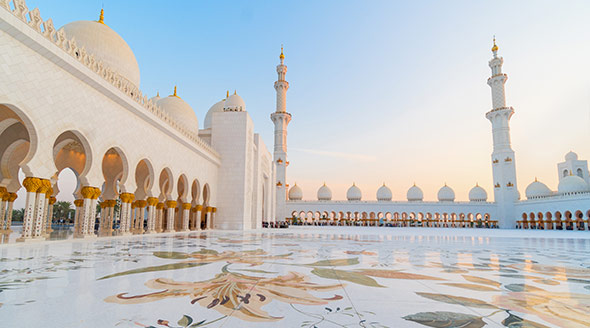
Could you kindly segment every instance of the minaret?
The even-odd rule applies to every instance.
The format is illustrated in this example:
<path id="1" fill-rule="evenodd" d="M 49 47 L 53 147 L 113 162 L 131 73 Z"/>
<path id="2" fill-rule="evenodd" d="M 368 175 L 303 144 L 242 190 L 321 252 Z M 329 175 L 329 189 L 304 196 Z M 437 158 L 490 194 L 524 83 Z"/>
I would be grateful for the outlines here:
<path id="1" fill-rule="evenodd" d="M 287 71 L 287 67 L 284 63 L 283 47 L 281 46 L 280 63 L 277 67 L 278 80 L 273 84 L 276 91 L 276 111 L 270 115 L 275 127 L 274 132 L 274 159 L 275 181 L 276 194 L 275 207 L 275 220 L 282 221 L 287 218 L 286 207 L 287 190 L 286 181 L 287 151 L 287 127 L 291 119 L 291 114 L 286 112 L 286 94 L 290 84 L 284 79 Z"/>
<path id="2" fill-rule="evenodd" d="M 514 228 L 516 218 L 514 212 L 514 204 L 519 198 L 517 187 L 515 163 L 515 154 L 511 147 L 509 122 L 514 112 L 514 108 L 506 106 L 505 85 L 508 76 L 502 72 L 503 58 L 498 56 L 498 47 L 494 36 L 494 43 L 492 49 L 493 57 L 489 62 L 489 66 L 492 71 L 492 75 L 487 82 L 491 88 L 492 96 L 492 110 L 486 113 L 486 118 L 492 123 L 493 141 L 493 151 L 491 156 L 493 173 L 494 193 L 494 197 L 495 201 L 498 205 L 498 218 L 501 228 Z"/>

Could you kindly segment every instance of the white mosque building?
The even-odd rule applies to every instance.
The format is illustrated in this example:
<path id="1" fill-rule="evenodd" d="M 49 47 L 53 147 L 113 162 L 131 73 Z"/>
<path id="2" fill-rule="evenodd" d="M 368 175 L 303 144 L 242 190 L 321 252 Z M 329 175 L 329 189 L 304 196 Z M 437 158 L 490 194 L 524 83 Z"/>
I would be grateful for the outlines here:
<path id="1" fill-rule="evenodd" d="M 419 186 L 412 186 L 407 192 L 407 201 L 394 201 L 391 191 L 385 184 L 378 190 L 377 201 L 362 201 L 362 191 L 354 185 L 348 190 L 347 200 L 335 201 L 328 186 L 320 186 L 316 200 L 303 200 L 301 188 L 287 185 L 287 128 L 292 116 L 286 111 L 287 71 L 282 50 L 277 68 L 276 111 L 270 115 L 276 129 L 272 156 L 257 132 L 244 101 L 236 92 L 213 105 L 204 116 L 202 129 L 194 110 L 181 98 L 183 90 L 175 87 L 169 96 L 148 97 L 140 89 L 140 69 L 133 52 L 123 38 L 109 27 L 102 10 L 98 21 L 75 21 L 56 30 L 51 19 L 43 20 L 38 9 L 29 10 L 24 0 L 0 0 L 0 150 L 0 231 L 11 232 L 11 216 L 16 193 L 21 187 L 26 190 L 25 211 L 21 241 L 44 239 L 50 231 L 53 206 L 59 193 L 57 182 L 61 171 L 69 167 L 77 175 L 75 236 L 81 238 L 112 235 L 115 230 L 120 235 L 212 229 L 257 229 L 266 221 L 281 221 L 291 218 L 349 224 L 353 221 L 388 225 L 469 226 L 478 221 L 504 228 L 522 227 L 588 229 L 587 222 L 590 218 L 590 193 L 587 163 L 570 152 L 559 166 L 560 182 L 556 193 L 537 180 L 526 189 L 526 200 L 521 200 L 517 187 L 514 152 L 510 144 L 509 121 L 515 110 L 505 104 L 504 87 L 507 76 L 501 72 L 503 59 L 497 55 L 498 48 L 494 45 L 489 84 L 492 89 L 493 109 L 486 114 L 492 125 L 494 148 L 491 158 L 494 180 L 494 201 L 489 201 L 487 193 L 480 185 L 472 189 L 466 202 L 455 201 L 454 191 L 446 185 L 439 190 L 437 202 L 425 202 Z M 18 177 L 19 170 L 26 176 L 21 182 Z M 95 220 L 98 216 L 100 224 L 95 232 Z"/>
<path id="2" fill-rule="evenodd" d="M 376 195 L 377 201 L 362 201 L 362 191 L 354 183 L 347 191 L 347 200 L 338 201 L 332 200 L 332 192 L 325 183 L 317 190 L 317 200 L 303 200 L 302 189 L 295 184 L 288 192 L 287 212 L 293 220 L 305 223 L 334 224 L 388 225 L 399 226 L 460 227 L 482 226 L 506 228 L 523 228 L 589 230 L 588 223 L 590 219 L 590 181 L 587 161 L 579 160 L 577 155 L 571 151 L 565 155 L 565 161 L 558 164 L 559 183 L 557 191 L 553 191 L 543 183 L 536 180 L 527 187 L 525 192 L 526 200 L 522 200 L 517 185 L 515 162 L 515 152 L 511 147 L 509 122 L 515 110 L 506 105 L 505 86 L 507 75 L 502 72 L 503 58 L 498 56 L 498 47 L 494 41 L 492 49 L 493 57 L 489 62 L 492 74 L 488 81 L 492 94 L 492 110 L 486 113 L 486 118 L 492 123 L 493 149 L 490 161 L 492 166 L 494 186 L 494 200 L 489 202 L 486 190 L 477 184 L 469 191 L 469 201 L 456 201 L 453 189 L 445 184 L 438 192 L 438 201 L 434 202 L 423 201 L 423 191 L 415 184 L 408 189 L 405 202 L 393 200 L 392 192 L 385 184 L 378 189 Z"/>

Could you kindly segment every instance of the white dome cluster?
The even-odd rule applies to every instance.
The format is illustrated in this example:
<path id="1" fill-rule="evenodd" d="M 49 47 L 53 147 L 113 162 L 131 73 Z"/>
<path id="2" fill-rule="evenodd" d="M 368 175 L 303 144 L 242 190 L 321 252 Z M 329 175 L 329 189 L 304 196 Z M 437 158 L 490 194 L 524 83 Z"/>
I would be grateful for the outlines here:
<path id="1" fill-rule="evenodd" d="M 391 201 L 392 199 L 392 191 L 384 183 L 377 191 L 377 192 L 376 196 L 378 201 Z"/>
<path id="2" fill-rule="evenodd" d="M 332 198 L 332 193 L 330 188 L 324 183 L 323 186 L 320 187 L 317 192 L 317 199 L 321 201 L 330 201 Z"/>
<path id="3" fill-rule="evenodd" d="M 83 47 L 86 51 L 112 70 L 118 73 L 138 88 L 140 84 L 140 72 L 138 64 L 134 54 L 129 46 L 121 36 L 101 21 L 76 21 L 66 24 L 61 28 L 65 33 L 67 38 L 74 39 L 78 47 Z"/>
<path id="4" fill-rule="evenodd" d="M 455 198 L 455 194 L 453 189 L 449 187 L 445 184 L 444 186 L 439 189 L 437 196 L 439 201 L 444 202 L 453 202 Z"/>
<path id="5" fill-rule="evenodd" d="M 290 201 L 291 200 L 302 200 L 303 196 L 303 193 L 301 188 L 295 183 L 295 185 L 289 189 L 288 196 Z"/>
<path id="6" fill-rule="evenodd" d="M 535 178 L 535 181 L 528 185 L 525 191 L 525 195 L 527 199 L 536 199 L 548 197 L 553 195 L 553 193 L 548 186 L 543 183 L 539 181 Z"/>
<path id="7" fill-rule="evenodd" d="M 481 187 L 477 184 L 469 191 L 469 201 L 474 202 L 483 202 L 487 201 L 487 192 Z"/>
<path id="8" fill-rule="evenodd" d="M 353 184 L 348 190 L 346 196 L 347 194 L 347 200 L 350 201 L 360 201 L 362 198 L 362 194 L 360 188 L 358 188 L 353 182 Z"/>

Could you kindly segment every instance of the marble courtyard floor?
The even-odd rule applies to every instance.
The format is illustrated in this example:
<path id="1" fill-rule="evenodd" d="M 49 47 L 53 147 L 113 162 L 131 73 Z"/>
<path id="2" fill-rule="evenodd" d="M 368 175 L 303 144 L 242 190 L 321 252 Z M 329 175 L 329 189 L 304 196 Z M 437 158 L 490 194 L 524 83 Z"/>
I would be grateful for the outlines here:
<path id="1" fill-rule="evenodd" d="M 292 227 L 287 229 L 240 232 L 215 231 L 0 245 L 0 326 L 5 327 L 465 327 L 590 327 L 590 232 L 512 230 L 348 227 Z"/>

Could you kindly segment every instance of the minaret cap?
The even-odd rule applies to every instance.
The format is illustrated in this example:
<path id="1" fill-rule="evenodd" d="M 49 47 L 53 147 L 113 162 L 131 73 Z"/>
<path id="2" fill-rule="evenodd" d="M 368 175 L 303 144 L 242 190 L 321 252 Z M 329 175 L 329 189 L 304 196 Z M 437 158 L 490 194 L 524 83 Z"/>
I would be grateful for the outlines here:
<path id="1" fill-rule="evenodd" d="M 177 94 L 177 87 L 175 84 L 174 89 L 174 91 L 172 96 L 177 97 L 178 97 Z"/>
<path id="2" fill-rule="evenodd" d="M 496 39 L 494 35 L 493 40 L 493 46 L 491 50 L 493 51 L 491 52 L 497 52 L 499 48 L 498 47 L 496 43 Z"/>
<path id="3" fill-rule="evenodd" d="M 279 56 L 282 61 L 285 57 L 283 51 L 283 45 L 281 45 L 281 52 L 280 56 Z"/>
<path id="4" fill-rule="evenodd" d="M 104 24 L 104 9 L 101 9 L 100 15 L 99 18 L 98 23 Z"/>

